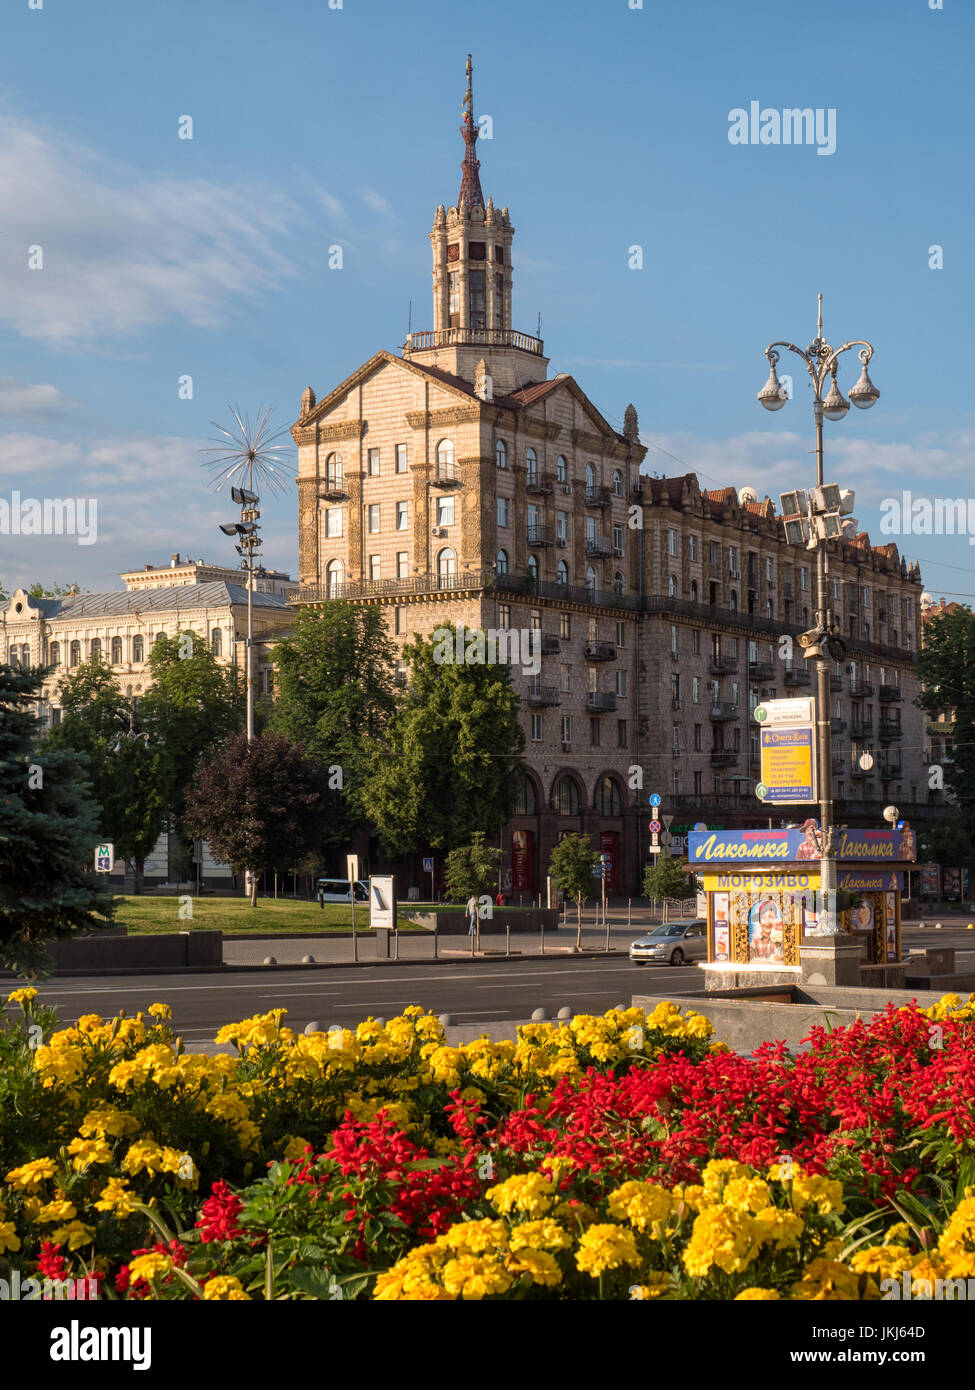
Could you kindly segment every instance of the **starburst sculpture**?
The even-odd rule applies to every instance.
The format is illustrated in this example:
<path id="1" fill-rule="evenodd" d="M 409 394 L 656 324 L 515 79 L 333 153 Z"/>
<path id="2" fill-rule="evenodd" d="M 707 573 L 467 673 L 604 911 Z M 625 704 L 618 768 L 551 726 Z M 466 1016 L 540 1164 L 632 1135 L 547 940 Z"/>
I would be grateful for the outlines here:
<path id="1" fill-rule="evenodd" d="M 200 466 L 211 469 L 213 476 L 211 484 L 217 492 L 226 484 L 245 487 L 254 492 L 256 482 L 260 491 L 270 490 L 274 494 L 285 494 L 290 482 L 289 473 L 294 468 L 289 458 L 291 446 L 275 442 L 288 434 L 287 426 L 272 432 L 270 421 L 273 409 L 260 407 L 253 428 L 249 415 L 234 407 L 228 407 L 237 427 L 225 428 L 216 422 L 210 422 L 221 437 L 211 437 L 211 447 L 201 451 L 212 456 Z"/>

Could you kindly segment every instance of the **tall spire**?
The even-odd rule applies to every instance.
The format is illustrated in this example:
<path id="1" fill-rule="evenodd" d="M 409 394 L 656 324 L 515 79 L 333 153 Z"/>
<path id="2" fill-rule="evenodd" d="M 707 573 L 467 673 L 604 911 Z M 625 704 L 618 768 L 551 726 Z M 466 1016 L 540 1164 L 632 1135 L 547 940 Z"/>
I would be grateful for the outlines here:
<path id="1" fill-rule="evenodd" d="M 476 157 L 475 148 L 478 132 L 473 113 L 472 78 L 472 59 L 469 53 L 466 68 L 467 82 L 461 131 L 465 142 L 465 155 L 462 167 L 462 180 L 458 202 L 464 199 L 469 207 L 475 206 L 484 207 L 484 200 L 479 177 L 479 161 Z"/>

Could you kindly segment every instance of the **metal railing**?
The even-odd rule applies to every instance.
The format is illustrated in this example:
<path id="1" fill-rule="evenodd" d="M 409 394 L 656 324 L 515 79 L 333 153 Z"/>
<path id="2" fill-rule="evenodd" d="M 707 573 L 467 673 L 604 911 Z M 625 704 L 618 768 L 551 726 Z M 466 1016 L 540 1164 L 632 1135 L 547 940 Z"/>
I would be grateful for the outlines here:
<path id="1" fill-rule="evenodd" d="M 410 334 L 403 347 L 403 353 L 440 347 L 469 345 L 491 347 L 513 347 L 540 356 L 544 355 L 544 344 L 542 339 L 516 330 L 478 329 L 454 327 L 442 330 L 428 330 Z"/>

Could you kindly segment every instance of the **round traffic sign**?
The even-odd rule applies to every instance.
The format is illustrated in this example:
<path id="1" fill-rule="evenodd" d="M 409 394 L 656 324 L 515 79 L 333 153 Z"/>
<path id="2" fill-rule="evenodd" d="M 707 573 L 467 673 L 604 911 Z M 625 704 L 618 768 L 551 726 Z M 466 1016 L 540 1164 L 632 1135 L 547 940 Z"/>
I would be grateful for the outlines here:
<path id="1" fill-rule="evenodd" d="M 661 798 L 660 794 L 652 794 L 649 799 L 649 804 L 653 807 L 658 807 L 661 803 Z"/>
<path id="2" fill-rule="evenodd" d="M 755 793 L 759 800 L 763 800 L 768 796 L 769 792 L 768 786 L 761 782 L 756 785 Z"/>
<path id="3" fill-rule="evenodd" d="M 768 717 L 768 709 L 760 703 L 753 712 L 753 717 L 757 722 L 762 723 L 766 721 Z"/>
<path id="4" fill-rule="evenodd" d="M 661 822 L 658 820 L 651 820 L 649 824 L 649 829 L 651 833 L 660 833 L 661 829 Z"/>

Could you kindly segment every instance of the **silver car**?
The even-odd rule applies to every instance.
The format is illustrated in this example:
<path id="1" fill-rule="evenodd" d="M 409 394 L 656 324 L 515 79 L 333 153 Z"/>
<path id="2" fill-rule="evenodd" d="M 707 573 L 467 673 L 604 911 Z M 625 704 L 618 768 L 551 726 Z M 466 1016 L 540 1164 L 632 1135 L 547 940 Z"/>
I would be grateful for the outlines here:
<path id="1" fill-rule="evenodd" d="M 707 954 L 707 925 L 705 919 L 687 919 L 665 923 L 632 942 L 629 953 L 632 962 L 639 965 L 654 963 L 667 963 L 673 966 L 678 966 L 689 960 L 705 959 Z"/>

